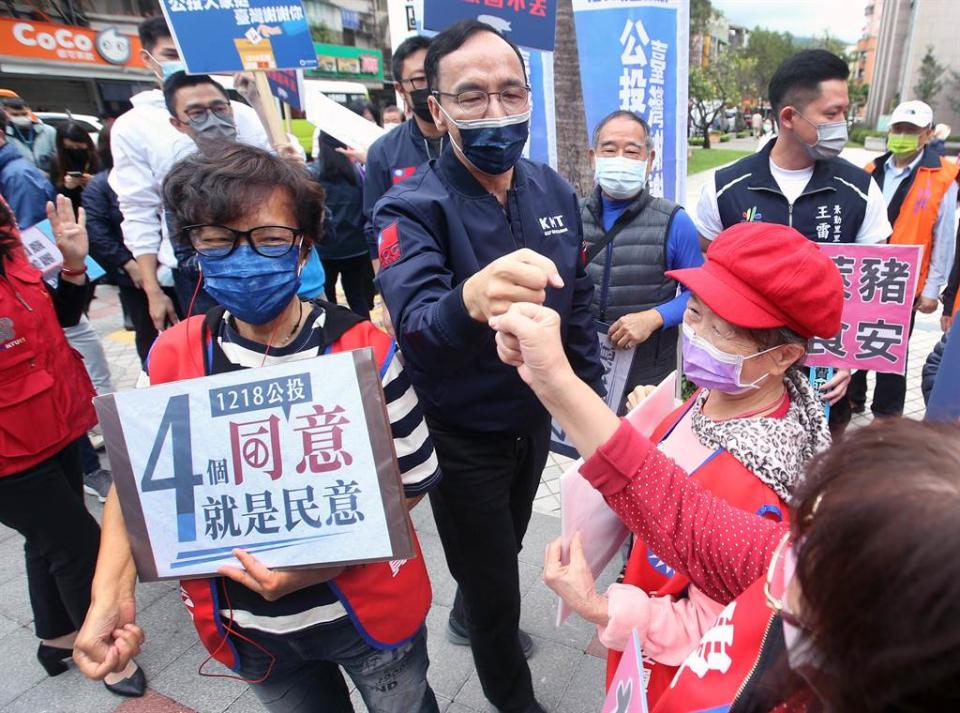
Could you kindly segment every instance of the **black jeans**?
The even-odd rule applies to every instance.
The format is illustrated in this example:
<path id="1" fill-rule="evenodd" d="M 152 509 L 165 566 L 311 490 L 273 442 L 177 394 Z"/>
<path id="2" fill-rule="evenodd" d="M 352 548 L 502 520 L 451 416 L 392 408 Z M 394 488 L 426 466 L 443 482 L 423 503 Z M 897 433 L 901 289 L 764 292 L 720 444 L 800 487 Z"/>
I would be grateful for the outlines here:
<path id="1" fill-rule="evenodd" d="M 520 605 L 518 555 L 531 515 L 533 501 L 548 454 L 549 444 L 549 422 L 545 419 L 528 434 L 468 432 L 450 428 L 428 417 L 427 422 L 444 478 L 430 493 L 430 500 L 449 570 L 459 585 L 475 664 L 484 693 L 488 700 L 501 711 L 525 711 L 535 702 L 530 671 L 518 640 Z"/>
<path id="2" fill-rule="evenodd" d="M 906 376 L 892 373 L 877 373 L 871 409 L 874 416 L 901 416 L 904 410 L 907 385 Z M 862 407 L 866 406 L 867 390 L 867 379 L 868 371 L 862 370 L 854 373 L 848 392 L 848 400 L 852 405 Z M 916 311 L 911 318 L 909 333 L 911 337 L 915 325 Z"/>
<path id="3" fill-rule="evenodd" d="M 90 604 L 90 592 L 99 546 L 99 525 L 87 510 L 84 501 L 79 446 L 74 442 L 52 457 L 21 473 L 0 478 L 0 523 L 16 530 L 25 538 L 26 571 L 36 634 L 40 639 L 51 639 L 68 634 L 80 628 Z"/>
<path id="4" fill-rule="evenodd" d="M 336 303 L 336 284 L 338 276 L 342 277 L 342 282 L 345 295 L 349 308 L 361 316 L 368 317 L 374 303 L 374 274 L 372 265 L 369 255 L 365 254 L 356 257 L 341 259 L 321 259 L 325 274 L 325 281 L 324 290 L 327 301 Z"/>

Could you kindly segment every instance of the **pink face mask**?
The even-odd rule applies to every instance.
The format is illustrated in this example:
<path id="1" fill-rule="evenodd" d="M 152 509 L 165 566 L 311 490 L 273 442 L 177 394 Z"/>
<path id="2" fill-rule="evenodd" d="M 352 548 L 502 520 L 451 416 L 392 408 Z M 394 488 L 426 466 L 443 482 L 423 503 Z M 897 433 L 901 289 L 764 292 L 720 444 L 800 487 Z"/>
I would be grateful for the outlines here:
<path id="1" fill-rule="evenodd" d="M 759 388 L 759 384 L 770 374 L 765 374 L 751 383 L 744 384 L 741 380 L 741 372 L 745 361 L 771 351 L 777 346 L 747 357 L 722 351 L 702 337 L 698 336 L 688 324 L 682 323 L 683 338 L 682 349 L 684 375 L 699 387 L 731 394 L 740 394 L 750 390 Z"/>

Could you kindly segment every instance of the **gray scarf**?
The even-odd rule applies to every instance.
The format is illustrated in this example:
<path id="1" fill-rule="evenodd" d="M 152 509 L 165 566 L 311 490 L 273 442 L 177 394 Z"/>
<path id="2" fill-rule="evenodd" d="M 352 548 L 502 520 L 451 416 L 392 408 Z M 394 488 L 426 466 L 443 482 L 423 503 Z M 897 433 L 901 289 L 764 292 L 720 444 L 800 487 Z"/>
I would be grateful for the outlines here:
<path id="1" fill-rule="evenodd" d="M 784 418 L 759 417 L 739 418 L 716 422 L 702 414 L 702 408 L 709 392 L 705 388 L 694 403 L 692 415 L 692 428 L 701 443 L 711 449 L 723 448 L 785 500 L 789 500 L 802 475 L 805 464 L 815 454 L 829 447 L 831 438 L 823 406 L 818 396 L 800 370 L 792 368 L 785 373 L 784 382 L 791 402 Z"/>

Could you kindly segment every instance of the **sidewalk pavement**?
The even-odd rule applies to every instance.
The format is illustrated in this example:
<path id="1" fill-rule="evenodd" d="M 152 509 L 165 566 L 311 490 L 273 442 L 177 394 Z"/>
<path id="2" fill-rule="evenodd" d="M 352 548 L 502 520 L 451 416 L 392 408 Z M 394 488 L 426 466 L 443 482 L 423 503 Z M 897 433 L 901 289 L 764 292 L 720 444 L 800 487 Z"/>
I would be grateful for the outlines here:
<path id="1" fill-rule="evenodd" d="M 0 710 L 15 713 L 233 713 L 252 713 L 263 710 L 246 684 L 226 678 L 202 678 L 197 671 L 207 658 L 173 582 L 139 585 L 137 593 L 138 622 L 145 628 L 147 641 L 139 661 L 145 669 L 150 687 L 147 697 L 125 701 L 107 692 L 102 685 L 85 680 L 74 667 L 56 678 L 48 678 L 34 658 L 35 645 L 20 536 L 0 526 L 0 671 Z M 534 505 L 535 511 L 520 554 L 520 578 L 523 601 L 522 627 L 532 635 L 536 648 L 530 663 L 538 698 L 551 713 L 598 713 L 603 702 L 604 651 L 596 640 L 593 628 L 574 616 L 558 629 L 554 626 L 556 599 L 540 580 L 544 545 L 559 534 L 559 478 L 571 460 L 551 455 L 543 474 Z M 484 700 L 468 648 L 451 645 L 444 635 L 456 585 L 447 571 L 429 505 L 422 504 L 412 513 L 433 584 L 434 600 L 428 619 L 430 667 L 429 678 L 445 713 L 484 713 L 495 710 Z M 100 287 L 89 316 L 99 332 L 111 366 L 115 387 L 122 391 L 135 387 L 140 370 L 131 332 L 124 331 L 115 287 Z M 934 316 L 919 315 L 911 343 L 906 416 L 922 419 L 924 411 L 919 386 L 921 364 L 940 337 L 939 323 Z M 687 205 L 692 210 L 701 187 L 713 172 L 688 177 Z M 852 149 L 849 159 L 861 165 L 873 153 Z M 597 584 L 601 590 L 614 578 L 617 569 L 612 565 Z M 99 520 L 103 509 L 96 499 L 87 497 L 87 505 Z M 219 664 L 205 664 L 204 673 L 227 674 Z M 869 423 L 870 415 L 854 417 L 854 428 Z M 355 691 L 353 695 L 357 711 L 366 711 Z"/>

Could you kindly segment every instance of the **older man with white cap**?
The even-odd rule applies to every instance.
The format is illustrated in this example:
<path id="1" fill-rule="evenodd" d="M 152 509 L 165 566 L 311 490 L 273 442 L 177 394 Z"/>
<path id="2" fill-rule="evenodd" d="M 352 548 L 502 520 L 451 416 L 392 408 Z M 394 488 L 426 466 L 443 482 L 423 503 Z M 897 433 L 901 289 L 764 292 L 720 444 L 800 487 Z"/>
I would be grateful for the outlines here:
<path id="1" fill-rule="evenodd" d="M 946 283 L 953 263 L 956 244 L 954 230 L 958 188 L 957 184 L 958 164 L 943 158 L 927 146 L 933 133 L 933 111 L 925 102 L 914 100 L 899 104 L 891 116 L 887 145 L 888 151 L 865 166 L 882 190 L 893 231 L 889 243 L 922 245 L 919 281 L 914 309 L 924 313 L 934 313 L 938 307 L 940 291 Z M 875 390 L 871 408 L 875 416 L 899 416 L 903 412 L 906 389 L 906 377 L 898 374 L 877 374 Z M 853 410 L 857 412 L 864 410 L 866 404 L 867 372 L 861 371 L 854 376 L 848 394 Z"/>

